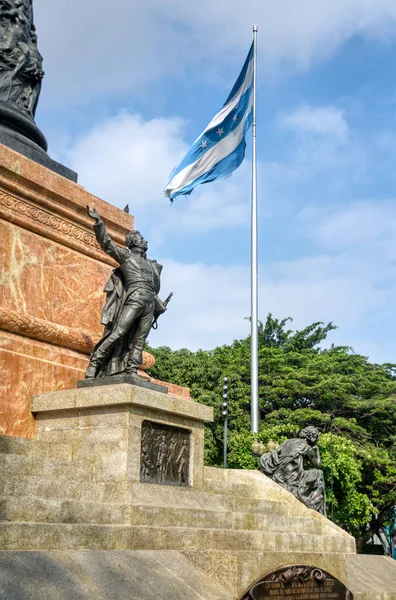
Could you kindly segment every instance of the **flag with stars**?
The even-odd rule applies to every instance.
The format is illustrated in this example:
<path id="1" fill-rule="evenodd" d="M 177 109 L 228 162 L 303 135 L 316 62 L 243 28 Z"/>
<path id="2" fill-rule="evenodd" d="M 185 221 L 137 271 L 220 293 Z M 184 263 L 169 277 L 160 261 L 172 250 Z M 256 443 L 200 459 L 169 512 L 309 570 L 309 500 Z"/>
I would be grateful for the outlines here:
<path id="1" fill-rule="evenodd" d="M 245 137 L 252 123 L 253 103 L 253 69 L 254 45 L 252 44 L 243 68 L 231 92 L 224 105 L 193 144 L 180 164 L 172 173 L 164 194 L 172 200 L 177 196 L 190 194 L 198 185 L 226 177 L 239 167 L 244 158 L 246 145 Z"/>

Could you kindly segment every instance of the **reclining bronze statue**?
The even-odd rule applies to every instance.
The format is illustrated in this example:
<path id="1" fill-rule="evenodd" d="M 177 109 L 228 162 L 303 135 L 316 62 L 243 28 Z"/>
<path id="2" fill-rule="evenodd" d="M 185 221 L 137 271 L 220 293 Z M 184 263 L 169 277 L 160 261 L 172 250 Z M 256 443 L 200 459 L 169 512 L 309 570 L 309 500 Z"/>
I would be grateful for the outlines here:
<path id="1" fill-rule="evenodd" d="M 319 437 L 319 430 L 311 425 L 302 430 L 297 438 L 287 440 L 272 452 L 263 454 L 260 459 L 260 470 L 266 475 L 289 491 L 309 508 L 313 509 L 326 516 L 326 502 L 325 485 L 323 472 L 320 468 L 321 462 L 319 449 L 316 445 Z M 304 460 L 310 463 L 314 468 L 306 470 L 304 468 Z"/>

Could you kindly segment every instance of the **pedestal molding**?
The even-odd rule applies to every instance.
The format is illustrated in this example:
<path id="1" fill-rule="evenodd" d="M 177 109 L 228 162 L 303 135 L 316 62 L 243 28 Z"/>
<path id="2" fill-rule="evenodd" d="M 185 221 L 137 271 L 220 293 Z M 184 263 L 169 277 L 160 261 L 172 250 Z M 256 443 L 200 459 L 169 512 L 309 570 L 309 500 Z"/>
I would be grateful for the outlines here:
<path id="1" fill-rule="evenodd" d="M 93 233 L 86 228 L 60 216 L 54 212 L 42 207 L 35 203 L 19 198 L 0 188 L 0 216 L 11 222 L 44 236 L 72 249 L 76 250 L 115 267 L 115 262 L 109 257 L 101 251 Z"/>
<path id="2" fill-rule="evenodd" d="M 92 349 L 97 342 L 99 338 L 81 330 L 71 328 L 33 317 L 27 314 L 20 314 L 12 310 L 0 307 L 0 328 L 9 332 L 14 333 L 40 341 L 47 342 L 62 347 L 80 352 L 89 355 Z"/>
<path id="3" fill-rule="evenodd" d="M 213 408 L 184 397 L 173 395 L 170 388 L 168 394 L 144 389 L 128 384 L 117 384 L 119 385 L 80 389 L 71 389 L 41 394 L 33 397 L 31 409 L 36 416 L 42 413 L 63 413 L 67 411 L 81 411 L 103 409 L 109 410 L 127 406 L 138 412 L 144 408 L 146 412 L 144 418 L 151 418 L 154 414 L 165 415 L 171 415 L 186 418 L 192 421 L 213 422 Z"/>
<path id="4" fill-rule="evenodd" d="M 52 322 L 40 319 L 27 314 L 20 314 L 15 311 L 5 308 L 0 307 L 0 330 L 30 338 L 41 342 L 45 342 L 60 347 L 79 352 L 85 355 L 87 359 L 96 343 L 99 341 L 100 337 L 79 329 L 75 329 Z M 155 363 L 155 357 L 148 352 L 143 352 L 143 362 L 138 373 L 140 376 L 149 378 L 145 371 L 153 367 Z M 171 390 L 175 393 L 189 397 L 189 389 L 170 384 Z M 160 386 L 164 382 L 156 381 Z"/>
<path id="5" fill-rule="evenodd" d="M 60 216 L 87 229 L 88 231 L 92 231 L 92 220 L 86 215 L 85 206 L 81 207 L 79 203 L 78 205 L 82 212 L 76 212 L 75 207 L 77 204 L 68 198 L 63 198 L 58 193 L 46 189 L 36 191 L 32 186 L 28 189 L 19 182 L 2 178 L 0 168 L 0 191 L 17 199 L 31 201 L 36 205 L 43 209 L 56 212 L 57 216 Z M 134 226 L 134 217 L 130 216 L 132 221 L 128 227 L 123 226 L 119 222 L 115 222 L 104 215 L 103 217 L 108 227 L 111 231 L 112 237 L 117 243 L 124 244 L 125 236 Z M 89 193 L 89 203 L 94 205 L 98 204 L 100 211 L 103 201 Z M 88 195 L 82 187 L 75 183 L 78 192 Z"/>

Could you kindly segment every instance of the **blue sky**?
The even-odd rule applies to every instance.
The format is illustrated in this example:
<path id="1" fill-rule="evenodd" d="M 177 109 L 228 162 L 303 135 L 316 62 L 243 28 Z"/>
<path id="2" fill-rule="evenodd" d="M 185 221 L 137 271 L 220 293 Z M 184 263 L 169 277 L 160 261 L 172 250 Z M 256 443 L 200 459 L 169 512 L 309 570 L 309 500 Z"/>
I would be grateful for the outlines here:
<path id="1" fill-rule="evenodd" d="M 48 137 L 51 155 L 79 172 L 79 182 L 91 192 L 122 208 L 128 203 L 139 228 L 150 241 L 150 255 L 164 264 L 163 297 L 173 290 L 175 297 L 157 332 L 151 335 L 150 344 L 209 349 L 248 334 L 250 235 L 250 151 L 241 168 L 228 180 L 202 186 L 187 199 L 177 198 L 172 208 L 162 193 L 171 171 L 226 99 L 243 63 L 251 42 L 253 23 L 259 24 L 258 131 L 260 227 L 260 319 L 270 312 L 280 318 L 291 316 L 297 329 L 317 320 L 335 322 L 340 328 L 331 334 L 330 342 L 346 345 L 378 362 L 396 362 L 396 193 L 396 77 L 396 3 L 392 0 L 277 0 L 216 0 L 150 0 L 143 5 L 135 0 L 119 0 L 115 6 L 95 0 L 35 1 L 36 23 L 46 74 L 36 122 Z"/>

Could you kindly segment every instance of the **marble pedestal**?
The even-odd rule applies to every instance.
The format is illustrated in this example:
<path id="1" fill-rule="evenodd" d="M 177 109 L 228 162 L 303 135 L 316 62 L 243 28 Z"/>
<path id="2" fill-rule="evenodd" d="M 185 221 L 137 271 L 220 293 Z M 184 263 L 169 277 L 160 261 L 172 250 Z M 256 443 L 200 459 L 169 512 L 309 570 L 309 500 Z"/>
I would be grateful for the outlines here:
<path id="1" fill-rule="evenodd" d="M 134 226 L 134 217 L 90 194 L 82 187 L 5 146 L 0 144 L 0 418 L 0 434 L 30 437 L 34 435 L 34 422 L 30 409 L 31 398 L 34 394 L 76 387 L 77 381 L 83 377 L 89 352 L 102 332 L 100 316 L 104 299 L 103 288 L 114 266 L 113 261 L 100 250 L 93 234 L 92 223 L 84 211 L 87 204 L 97 208 L 116 243 L 123 245 L 126 233 Z"/>

